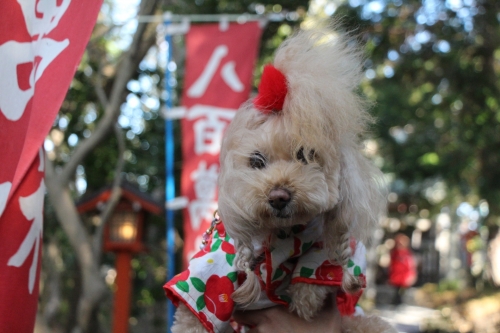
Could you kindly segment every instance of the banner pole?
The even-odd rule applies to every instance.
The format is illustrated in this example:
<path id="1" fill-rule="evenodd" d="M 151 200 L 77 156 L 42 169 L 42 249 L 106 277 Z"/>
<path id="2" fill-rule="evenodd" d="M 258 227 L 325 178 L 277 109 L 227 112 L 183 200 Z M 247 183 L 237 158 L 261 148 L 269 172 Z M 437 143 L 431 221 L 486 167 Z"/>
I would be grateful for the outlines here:
<path id="1" fill-rule="evenodd" d="M 185 20 L 192 22 L 206 23 L 211 22 L 218 22 L 222 19 L 232 22 L 245 23 L 255 21 L 264 21 L 281 22 L 286 20 L 289 21 L 297 21 L 301 16 L 295 12 L 290 12 L 286 14 L 281 13 L 263 14 L 262 15 L 258 14 L 170 14 L 169 17 L 170 23 L 174 23 L 181 22 Z M 136 20 L 140 23 L 144 23 L 165 22 L 164 15 L 141 15 L 131 19 L 132 20 Z M 98 23 L 110 23 L 108 19 L 100 19 Z"/>
<path id="2" fill-rule="evenodd" d="M 174 143 L 173 120 L 165 117 L 165 142 L 166 176 L 166 204 L 175 198 L 174 157 Z M 169 281 L 175 276 L 175 243 L 174 210 L 166 205 L 166 216 L 167 228 L 166 232 L 167 256 L 167 281 Z M 171 82 L 171 66 L 169 66 L 172 58 L 172 35 L 167 33 L 165 37 L 167 48 L 166 58 L 167 57 L 165 73 L 165 87 L 167 95 L 166 102 L 167 111 L 172 109 L 173 103 L 172 94 L 173 96 L 173 86 Z M 170 333 L 173 322 L 175 307 L 169 299 L 167 302 L 167 333 Z M 165 20 L 165 27 L 171 23 L 170 20 Z"/>

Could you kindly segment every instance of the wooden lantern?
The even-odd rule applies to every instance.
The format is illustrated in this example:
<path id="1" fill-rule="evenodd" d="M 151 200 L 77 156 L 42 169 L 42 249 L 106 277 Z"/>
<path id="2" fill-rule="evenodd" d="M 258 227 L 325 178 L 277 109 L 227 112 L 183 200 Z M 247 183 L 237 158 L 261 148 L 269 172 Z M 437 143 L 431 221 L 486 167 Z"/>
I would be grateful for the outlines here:
<path id="1" fill-rule="evenodd" d="M 132 255 L 144 250 L 143 238 L 145 214 L 149 212 L 159 215 L 163 212 L 163 206 L 131 185 L 126 183 L 121 186 L 122 193 L 121 197 L 104 229 L 104 251 L 116 253 L 116 263 L 115 263 L 117 274 L 115 281 L 115 291 L 113 315 L 113 333 L 128 333 L 131 291 L 131 280 L 130 276 Z M 76 205 L 80 214 L 87 213 L 97 215 L 111 195 L 111 188 L 109 187 L 97 193 L 89 196 Z"/>

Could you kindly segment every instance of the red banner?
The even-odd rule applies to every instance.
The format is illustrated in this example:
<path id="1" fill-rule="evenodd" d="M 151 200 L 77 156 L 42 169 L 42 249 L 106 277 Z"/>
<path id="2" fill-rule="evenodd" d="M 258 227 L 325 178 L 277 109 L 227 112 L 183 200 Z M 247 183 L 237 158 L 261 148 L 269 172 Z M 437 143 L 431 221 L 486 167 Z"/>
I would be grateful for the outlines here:
<path id="1" fill-rule="evenodd" d="M 241 104 L 249 98 L 252 76 L 262 30 L 257 22 L 242 24 L 230 24 L 224 29 L 220 23 L 192 26 L 186 37 L 186 46 L 187 50 L 185 80 L 182 100 L 188 114 L 182 119 L 183 171 L 181 182 L 181 194 L 189 199 L 189 203 L 184 212 L 184 264 L 200 247 L 202 234 L 209 226 L 214 212 L 217 208 L 217 179 L 219 171 L 219 156 L 222 134 Z"/>
<path id="2" fill-rule="evenodd" d="M 0 156 L 1 163 L 0 170 L 0 332 L 33 332 L 37 303 L 43 217 L 43 201 L 45 190 L 43 179 L 44 165 L 38 151 L 53 123 L 84 50 L 96 20 L 102 0 L 81 1 L 61 0 L 57 1 L 35 0 L 1 0 L 0 5 Z"/>

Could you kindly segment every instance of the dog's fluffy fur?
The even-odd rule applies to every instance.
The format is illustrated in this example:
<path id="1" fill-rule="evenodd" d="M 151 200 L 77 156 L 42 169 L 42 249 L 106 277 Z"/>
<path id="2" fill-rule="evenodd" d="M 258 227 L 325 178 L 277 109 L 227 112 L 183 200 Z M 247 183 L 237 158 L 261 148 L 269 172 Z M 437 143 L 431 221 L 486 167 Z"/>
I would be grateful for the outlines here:
<path id="1" fill-rule="evenodd" d="M 265 114 L 256 109 L 250 100 L 240 108 L 225 134 L 220 155 L 221 169 L 219 177 L 219 214 L 229 235 L 235 240 L 237 269 L 247 272 L 247 279 L 232 295 L 235 302 L 244 306 L 256 301 L 260 294 L 260 285 L 255 274 L 249 270 L 255 258 L 253 244 L 264 239 L 276 230 L 307 223 L 316 218 L 323 219 L 324 242 L 330 258 L 346 268 L 351 255 L 350 238 L 366 241 L 374 227 L 384 206 L 384 198 L 376 181 L 380 174 L 363 155 L 361 137 L 372 120 L 366 110 L 366 102 L 356 93 L 362 74 L 362 54 L 351 38 L 333 32 L 331 28 L 316 28 L 300 31 L 285 41 L 276 52 L 274 66 L 287 77 L 288 91 L 282 111 Z M 322 308 L 325 297 L 333 288 L 299 283 L 291 286 L 289 290 L 292 301 L 290 309 L 305 319 L 311 319 Z M 348 319 L 344 321 L 344 332 L 392 332 L 392 328 L 377 319 L 364 317 L 354 321 Z M 172 332 L 205 332 L 201 324 L 195 328 L 188 310 L 182 306 L 176 315 L 177 323 Z M 269 202 L 269 193 L 277 188 L 290 194 L 291 200 L 283 210 L 274 209 Z M 361 282 L 344 268 L 342 287 L 346 292 L 357 292 L 361 287 Z M 358 325 L 366 324 L 367 329 L 359 330 L 354 327 L 354 322 Z"/>

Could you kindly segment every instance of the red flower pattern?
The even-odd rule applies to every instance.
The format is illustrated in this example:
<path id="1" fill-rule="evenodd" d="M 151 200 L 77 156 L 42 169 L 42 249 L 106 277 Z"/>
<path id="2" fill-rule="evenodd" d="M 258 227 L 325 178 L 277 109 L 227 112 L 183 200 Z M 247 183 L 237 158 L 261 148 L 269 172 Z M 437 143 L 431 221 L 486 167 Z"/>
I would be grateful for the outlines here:
<path id="1" fill-rule="evenodd" d="M 342 279 L 342 274 L 343 274 L 341 266 L 331 264 L 329 261 L 324 261 L 320 267 L 316 270 L 315 274 L 317 278 L 318 279 L 324 281 L 335 281 L 333 280 L 341 281 Z"/>
<path id="2" fill-rule="evenodd" d="M 228 242 L 224 241 L 221 246 L 222 249 L 225 253 L 230 254 L 235 254 L 235 250 L 234 245 Z"/>
<path id="3" fill-rule="evenodd" d="M 226 321 L 230 319 L 234 306 L 234 302 L 231 296 L 234 291 L 234 283 L 226 276 L 220 277 L 216 275 L 212 275 L 207 281 L 206 286 L 206 290 L 204 296 L 205 303 L 208 311 L 212 312 L 219 320 Z"/>

